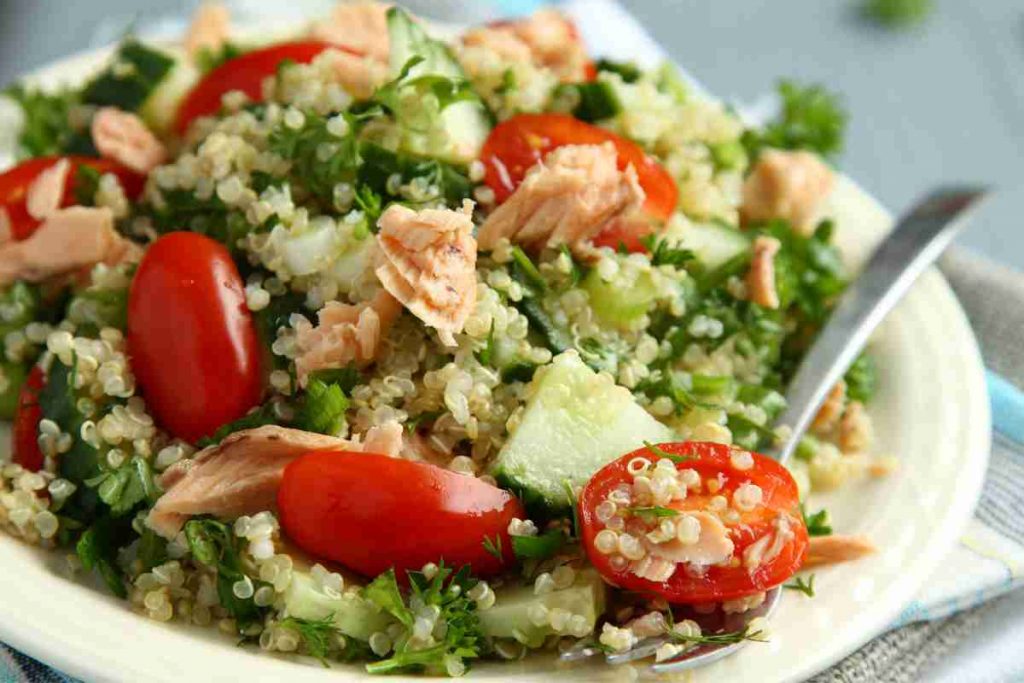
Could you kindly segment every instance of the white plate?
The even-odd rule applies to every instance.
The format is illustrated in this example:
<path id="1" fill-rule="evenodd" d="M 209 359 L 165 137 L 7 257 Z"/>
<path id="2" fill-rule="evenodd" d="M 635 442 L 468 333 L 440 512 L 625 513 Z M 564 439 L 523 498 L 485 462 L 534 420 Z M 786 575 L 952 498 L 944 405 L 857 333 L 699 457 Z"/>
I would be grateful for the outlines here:
<path id="1" fill-rule="evenodd" d="M 979 351 L 965 316 L 944 279 L 935 271 L 926 273 L 879 330 L 871 345 L 880 369 L 879 392 L 870 409 L 875 422 L 878 448 L 899 458 L 901 470 L 885 480 L 865 482 L 811 502 L 812 507 L 828 504 L 838 531 L 868 533 L 883 551 L 877 557 L 817 572 L 816 599 L 788 593 L 772 625 L 770 643 L 749 645 L 738 655 L 678 680 L 778 681 L 803 679 L 839 660 L 885 628 L 913 596 L 957 538 L 971 516 L 980 490 L 989 454 L 990 418 Z M 68 579 L 61 570 L 61 554 L 40 552 L 0 533 L 0 640 L 67 673 L 92 681 L 273 681 L 286 679 L 294 683 L 332 683 L 369 679 L 357 666 L 336 665 L 330 670 L 235 647 L 232 639 L 209 629 L 159 624 L 131 612 L 125 603 Z M 840 245 L 853 264 L 859 263 L 892 224 L 888 213 L 849 180 L 841 180 L 833 199 L 833 214 L 838 220 Z M 509 681 L 551 681 L 556 674 L 551 659 L 538 656 L 520 664 L 482 664 L 473 668 L 470 678 Z M 107 52 L 99 51 L 59 62 L 38 74 L 42 83 L 80 80 Z M 557 676 L 565 681 L 632 680 L 629 670 L 596 664 L 558 669 Z M 388 680 L 423 681 L 423 677 L 392 677 Z"/>

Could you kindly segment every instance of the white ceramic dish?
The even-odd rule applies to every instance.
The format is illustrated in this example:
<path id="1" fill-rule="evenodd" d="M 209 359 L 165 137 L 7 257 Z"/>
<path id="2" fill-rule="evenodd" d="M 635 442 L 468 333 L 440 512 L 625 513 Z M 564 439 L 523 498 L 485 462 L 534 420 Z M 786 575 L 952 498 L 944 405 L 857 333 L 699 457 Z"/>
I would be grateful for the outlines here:
<path id="1" fill-rule="evenodd" d="M 901 470 L 885 480 L 866 482 L 812 501 L 811 506 L 828 505 L 838 531 L 868 533 L 883 551 L 876 557 L 818 572 L 815 599 L 789 593 L 772 623 L 770 643 L 749 645 L 739 655 L 678 679 L 698 681 L 799 681 L 832 664 L 884 629 L 907 603 L 952 546 L 972 514 L 981 486 L 989 452 L 990 419 L 980 354 L 965 316 L 941 274 L 928 272 L 879 330 L 872 343 L 880 371 L 880 387 L 870 410 L 875 420 L 878 448 L 899 457 Z M 368 679 L 359 666 L 336 665 L 330 670 L 235 647 L 232 639 L 213 630 L 156 623 L 132 612 L 125 603 L 64 576 L 62 554 L 38 551 L 0 533 L 0 640 L 69 674 L 91 681 L 288 681 L 295 683 L 333 683 Z M 861 261 L 892 224 L 888 213 L 850 180 L 841 180 L 832 201 L 840 246 L 853 266 Z M 634 679 L 628 670 L 597 663 L 557 670 L 551 658 L 536 657 L 519 664 L 485 664 L 474 667 L 469 678 L 508 681 L 613 681 Z M 36 74 L 41 83 L 78 81 L 108 53 L 100 51 L 63 60 Z M 391 677 L 387 680 L 423 681 L 422 677 Z"/>

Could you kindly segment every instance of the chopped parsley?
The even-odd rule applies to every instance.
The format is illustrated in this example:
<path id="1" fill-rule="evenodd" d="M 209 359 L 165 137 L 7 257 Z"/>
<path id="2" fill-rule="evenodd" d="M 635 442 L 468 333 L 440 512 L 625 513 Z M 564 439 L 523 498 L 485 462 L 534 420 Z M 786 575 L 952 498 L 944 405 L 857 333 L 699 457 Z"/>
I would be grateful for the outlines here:
<path id="1" fill-rule="evenodd" d="M 644 516 L 656 518 L 668 518 L 678 516 L 680 512 L 673 509 L 661 506 L 633 506 L 625 509 L 631 514 L 638 516 Z"/>
<path id="2" fill-rule="evenodd" d="M 563 548 L 567 541 L 566 534 L 560 529 L 553 529 L 545 533 L 537 536 L 510 536 L 513 551 L 517 559 L 521 560 L 528 559 L 538 560 L 553 557 Z"/>
<path id="3" fill-rule="evenodd" d="M 319 660 L 326 667 L 328 655 L 337 641 L 340 632 L 334 624 L 332 614 L 320 619 L 316 620 L 293 617 L 288 617 L 277 623 L 279 627 L 291 630 L 298 634 L 307 654 Z"/>
<path id="4" fill-rule="evenodd" d="M 493 539 L 487 536 L 485 536 L 482 542 L 483 548 L 500 562 L 504 562 L 502 538 L 499 533 Z"/>
<path id="5" fill-rule="evenodd" d="M 792 81 L 784 80 L 778 84 L 778 92 L 782 102 L 781 112 L 761 130 L 750 129 L 744 133 L 743 142 L 749 158 L 754 160 L 764 148 L 813 151 L 825 158 L 833 159 L 842 151 L 848 116 L 838 96 L 819 85 L 800 85 Z"/>
<path id="6" fill-rule="evenodd" d="M 677 267 L 681 267 L 695 258 L 694 253 L 690 250 L 672 246 L 666 239 L 658 239 L 655 235 L 648 235 L 640 240 L 650 254 L 651 264 L 654 266 L 669 265 Z"/>
<path id="7" fill-rule="evenodd" d="M 669 636 L 675 641 L 688 644 L 703 645 L 725 645 L 738 643 L 743 641 L 768 642 L 761 630 L 751 631 L 751 627 L 747 626 L 740 630 L 734 631 L 724 631 L 712 634 L 703 634 L 695 636 L 680 634 L 673 630 L 669 630 Z"/>
<path id="8" fill-rule="evenodd" d="M 868 20 L 887 29 L 906 29 L 922 24 L 933 12 L 935 8 L 934 0 L 864 0 L 861 9 L 862 15 Z"/>
<path id="9" fill-rule="evenodd" d="M 217 591 L 221 606 L 225 609 L 236 619 L 238 631 L 243 634 L 247 626 L 261 621 L 267 608 L 257 606 L 252 597 L 240 598 L 235 595 L 234 588 L 235 583 L 241 581 L 252 581 L 254 591 L 266 584 L 259 580 L 254 581 L 244 574 L 240 551 L 240 541 L 235 535 L 231 527 L 217 520 L 200 518 L 187 521 L 184 527 L 184 533 L 194 560 L 217 571 Z"/>
<path id="10" fill-rule="evenodd" d="M 413 612 L 408 605 L 414 604 L 437 608 L 439 622 L 444 624 L 441 637 L 431 635 L 425 643 L 409 636 L 400 637 L 395 640 L 396 646 L 389 658 L 365 665 L 370 674 L 383 674 L 409 670 L 424 670 L 456 676 L 465 672 L 469 660 L 477 658 L 486 652 L 487 644 L 476 613 L 476 603 L 466 594 L 479 582 L 471 577 L 467 565 L 456 572 L 442 564 L 435 575 L 429 579 L 421 572 L 408 572 L 410 587 L 408 604 L 404 600 L 393 569 L 377 577 L 364 591 L 365 597 L 396 618 L 411 633 L 415 619 Z"/>
<path id="11" fill-rule="evenodd" d="M 806 580 L 802 577 L 797 577 L 793 583 L 786 584 L 782 585 L 784 589 L 792 590 L 800 592 L 810 598 L 815 597 L 814 585 L 815 575 L 811 574 Z"/>
<path id="12" fill-rule="evenodd" d="M 801 504 L 801 511 L 804 521 L 806 527 L 810 536 L 824 536 L 831 535 L 833 531 L 829 514 L 826 508 L 812 514 L 808 514 L 803 504 Z"/>
<path id="13" fill-rule="evenodd" d="M 677 464 L 683 462 L 690 460 L 695 460 L 696 458 L 692 456 L 688 456 L 673 454 L 668 452 L 656 445 L 650 442 L 645 440 L 644 445 L 652 454 L 660 458 L 666 458 Z"/>

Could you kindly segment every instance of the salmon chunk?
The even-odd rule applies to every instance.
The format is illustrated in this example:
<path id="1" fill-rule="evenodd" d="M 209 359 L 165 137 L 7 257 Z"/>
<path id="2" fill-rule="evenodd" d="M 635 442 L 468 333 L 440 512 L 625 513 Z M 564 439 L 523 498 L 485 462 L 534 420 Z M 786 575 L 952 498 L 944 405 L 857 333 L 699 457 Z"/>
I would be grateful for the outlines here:
<path id="1" fill-rule="evenodd" d="M 387 81 L 388 70 L 386 65 L 370 57 L 366 57 L 339 50 L 332 50 L 330 57 L 337 80 L 344 89 L 358 99 L 365 99 L 370 97 L 376 89 Z"/>
<path id="2" fill-rule="evenodd" d="M 875 553 L 877 550 L 874 544 L 865 536 L 834 534 L 832 535 L 811 537 L 805 559 L 801 568 L 804 569 L 829 565 L 857 560 Z"/>
<path id="3" fill-rule="evenodd" d="M 490 214 L 478 233 L 479 248 L 485 250 L 492 250 L 501 238 L 535 249 L 563 244 L 573 247 L 600 233 L 613 220 L 633 213 L 642 206 L 645 196 L 632 165 L 621 171 L 617 168 L 617 154 L 611 142 L 600 145 L 569 145 L 555 149 L 539 164 L 531 169 L 511 197 Z"/>
<path id="4" fill-rule="evenodd" d="M 60 207 L 64 194 L 66 184 L 70 170 L 70 163 L 68 159 L 62 158 L 38 175 L 28 188 L 26 199 L 26 207 L 29 214 L 37 220 L 44 220 L 56 212 Z"/>
<path id="5" fill-rule="evenodd" d="M 37 282 L 101 263 L 114 265 L 138 254 L 138 248 L 115 231 L 113 214 L 109 208 L 71 207 L 53 212 L 30 237 L 21 241 L 0 243 L 0 286 L 19 280 Z"/>
<path id="6" fill-rule="evenodd" d="M 165 538 L 173 538 L 191 516 L 207 514 L 229 519 L 273 509 L 285 466 L 307 452 L 327 450 L 370 451 L 394 457 L 398 455 L 401 438 L 401 426 L 395 423 L 369 429 L 364 443 L 272 425 L 240 431 L 230 435 L 216 445 L 206 448 L 191 459 L 181 461 L 170 467 L 161 477 L 160 484 L 164 491 L 148 515 L 147 525 Z M 396 427 L 399 435 L 397 446 L 394 437 Z"/>
<path id="7" fill-rule="evenodd" d="M 493 27 L 494 31 L 506 33 L 527 46 L 535 64 L 551 69 L 562 83 L 573 83 L 587 80 L 590 62 L 585 47 L 580 39 L 575 27 L 568 19 L 556 10 L 548 8 L 539 10 L 530 16 L 520 20 L 504 23 Z M 489 45 L 493 47 L 497 44 L 492 41 Z M 506 41 L 505 46 L 511 44 Z"/>
<path id="8" fill-rule="evenodd" d="M 472 202 L 467 200 L 460 211 L 445 209 L 429 209 L 415 211 L 397 204 L 391 205 L 379 218 L 377 275 L 383 286 L 411 312 L 427 325 L 436 329 L 443 343 L 455 347 L 454 334 L 461 332 L 476 303 L 476 266 L 477 244 L 472 235 Z"/>
<path id="9" fill-rule="evenodd" d="M 144 122 L 135 114 L 121 110 L 115 107 L 103 107 L 94 115 L 91 125 L 91 135 L 98 151 L 105 157 L 112 159 L 141 174 L 147 174 L 164 161 L 167 155 L 164 146 L 146 126 Z"/>
<path id="10" fill-rule="evenodd" d="M 812 234 L 820 217 L 824 204 L 834 185 L 834 175 L 827 165 L 816 155 L 805 151 L 783 151 L 770 149 L 763 152 L 743 185 L 742 194 L 741 214 L 745 222 L 754 222 L 780 219 L 788 221 L 799 234 L 807 236 Z"/>
<path id="11" fill-rule="evenodd" d="M 515 32 L 509 28 L 500 26 L 496 27 L 484 26 L 469 30 L 462 37 L 462 42 L 464 46 L 484 48 L 498 56 L 505 62 L 530 64 L 534 62 L 533 52 L 528 44 L 517 36 Z"/>
<path id="12" fill-rule="evenodd" d="M 213 52 L 218 50 L 227 42 L 230 28 L 230 12 L 224 4 L 217 2 L 202 2 L 194 13 L 184 41 L 186 51 L 192 58 L 196 58 L 205 50 Z"/>
<path id="13" fill-rule="evenodd" d="M 310 373 L 320 370 L 342 368 L 352 363 L 362 366 L 374 361 L 380 347 L 381 339 L 397 318 L 402 306 L 387 291 L 381 290 L 372 300 L 356 305 L 352 305 L 334 301 L 328 303 L 318 312 L 318 323 L 315 327 L 307 321 L 301 321 L 296 326 L 296 342 L 299 352 L 295 360 L 298 380 L 304 386 Z"/>
<path id="14" fill-rule="evenodd" d="M 0 246 L 4 245 L 13 239 L 13 230 L 10 217 L 5 208 L 0 207 Z"/>
<path id="15" fill-rule="evenodd" d="M 389 41 L 386 14 L 391 4 L 376 2 L 338 2 L 327 19 L 316 23 L 311 30 L 311 36 L 320 40 L 352 49 L 379 62 L 387 63 L 389 58 Z"/>
<path id="16" fill-rule="evenodd" d="M 750 300 L 760 306 L 771 309 L 776 309 L 781 305 L 776 288 L 774 259 L 781 248 L 781 242 L 773 237 L 759 236 L 754 240 L 752 261 L 746 279 L 746 284 L 750 296 Z"/>

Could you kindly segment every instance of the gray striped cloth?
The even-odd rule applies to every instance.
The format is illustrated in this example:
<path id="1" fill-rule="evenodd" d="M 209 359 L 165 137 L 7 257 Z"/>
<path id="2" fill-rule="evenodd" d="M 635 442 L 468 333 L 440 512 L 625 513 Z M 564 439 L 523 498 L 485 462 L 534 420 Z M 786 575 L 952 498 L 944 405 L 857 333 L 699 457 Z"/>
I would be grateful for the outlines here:
<path id="1" fill-rule="evenodd" d="M 1020 343 L 1024 328 L 1024 276 L 964 250 L 952 250 L 943 260 L 942 269 L 967 312 L 979 341 L 987 366 L 1018 386 L 1024 389 L 1024 346 Z M 943 619 L 909 625 L 881 636 L 814 679 L 814 683 L 907 683 L 927 679 L 931 670 L 941 666 L 944 656 L 970 636 L 994 604 L 989 603 Z M 1007 537 L 1024 544 L 1024 446 L 996 435 L 985 484 L 976 515 L 982 521 Z M 998 680 L 978 672 L 977 680 Z M 1014 680 L 1024 680 L 1023 664 Z M 1010 680 L 1002 673 L 999 679 Z"/>

